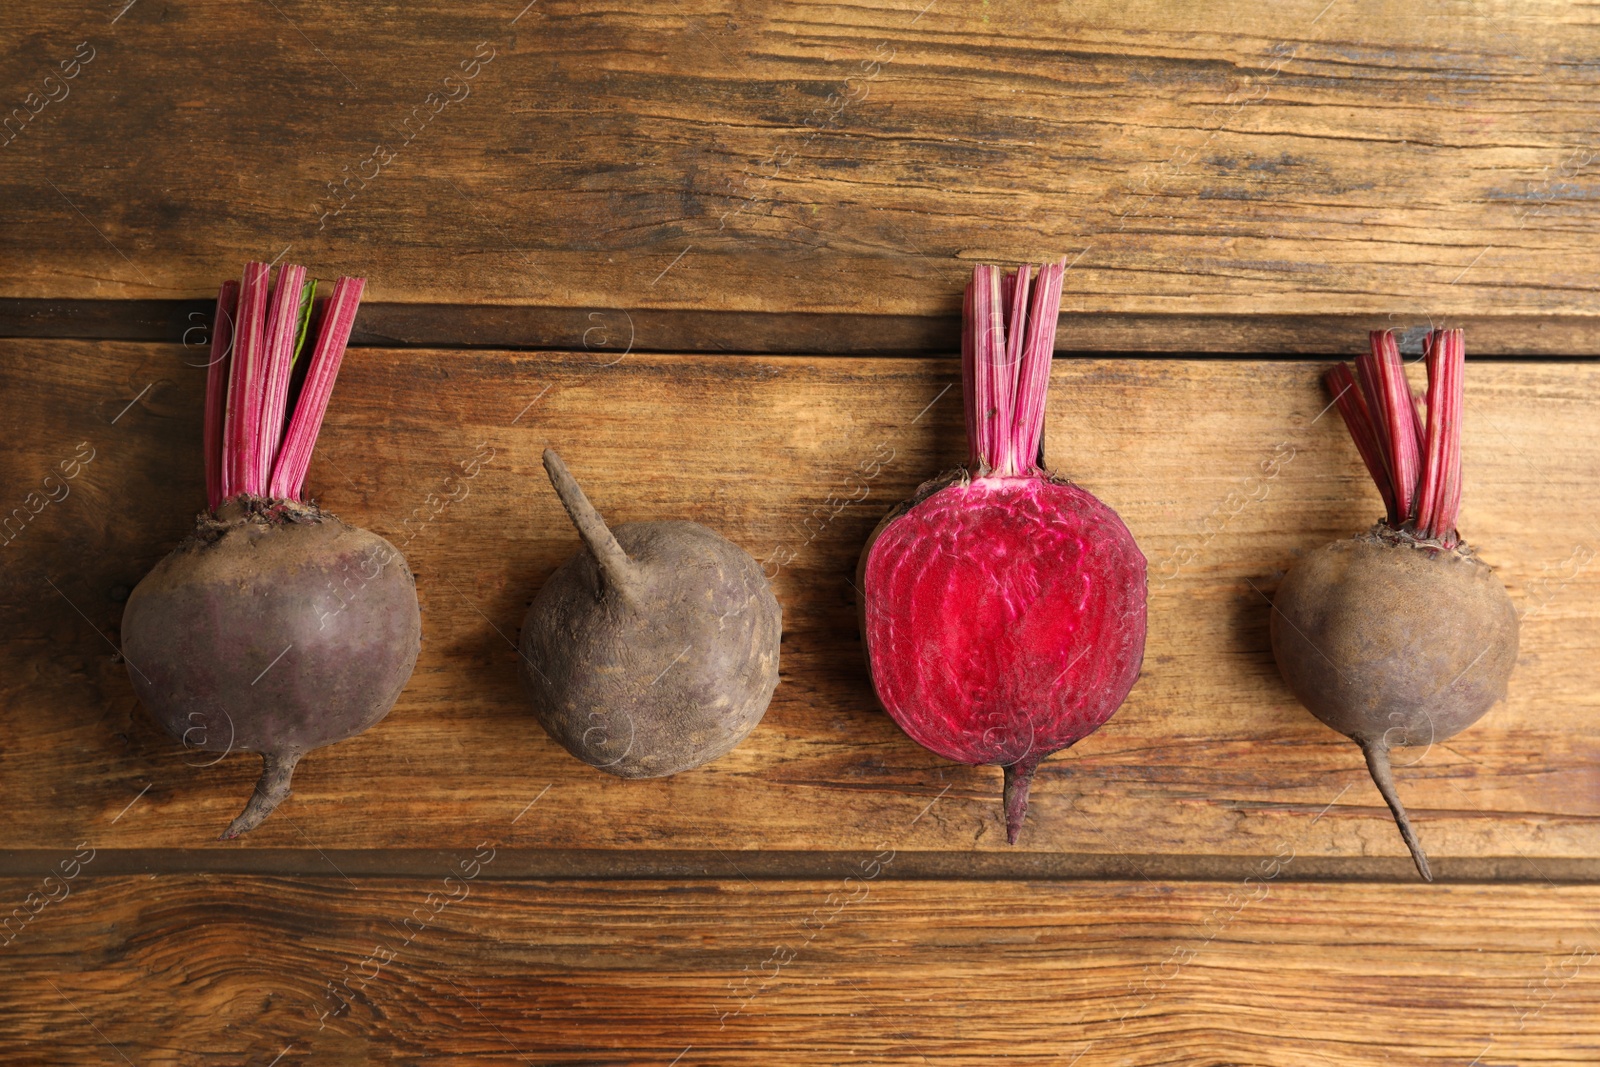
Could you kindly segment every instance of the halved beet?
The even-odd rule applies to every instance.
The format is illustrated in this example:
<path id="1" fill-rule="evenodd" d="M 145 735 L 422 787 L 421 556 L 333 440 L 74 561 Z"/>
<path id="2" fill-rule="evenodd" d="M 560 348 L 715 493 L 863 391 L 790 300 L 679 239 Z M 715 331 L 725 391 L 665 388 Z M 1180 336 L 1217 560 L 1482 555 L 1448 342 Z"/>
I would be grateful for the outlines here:
<path id="1" fill-rule="evenodd" d="M 964 358 L 964 385 L 971 456 L 968 467 L 927 483 L 879 524 L 863 551 L 858 570 L 862 631 L 872 680 L 882 705 L 914 741 L 943 757 L 966 764 L 1000 764 L 1004 769 L 1007 836 L 1014 844 L 1026 814 L 1030 781 L 1039 762 L 1097 730 L 1124 701 L 1140 671 L 1146 631 L 1146 561 L 1123 521 L 1094 496 L 1042 467 L 1043 414 L 1064 266 L 1042 267 L 1029 308 L 1029 268 L 1002 279 L 997 268 L 979 266 L 968 289 Z"/>

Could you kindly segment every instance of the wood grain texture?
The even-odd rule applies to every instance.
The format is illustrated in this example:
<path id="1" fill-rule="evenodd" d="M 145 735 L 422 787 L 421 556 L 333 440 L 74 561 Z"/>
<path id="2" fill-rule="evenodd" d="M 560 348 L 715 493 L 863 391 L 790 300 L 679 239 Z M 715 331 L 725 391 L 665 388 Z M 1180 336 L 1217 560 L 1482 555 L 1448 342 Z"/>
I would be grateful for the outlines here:
<path id="1" fill-rule="evenodd" d="M 1600 889 L 1535 885 L 1472 888 L 1279 885 L 1264 876 L 1248 884 L 893 884 L 855 867 L 826 880 L 769 884 L 559 883 L 444 880 L 453 863 L 430 881 L 81 876 L 2 952 L 9 980 L 0 985 L 0 1063 L 188 1065 L 353 1064 L 949 1064 L 1199 1065 L 1592 1064 L 1600 1047 L 1600 937 L 1594 924 Z M 7 900 L 38 889 L 34 882 L 0 881 Z"/>
<path id="2" fill-rule="evenodd" d="M 1226 315 L 1238 320 L 1335 316 L 1496 319 L 1495 351 L 1524 351 L 1518 328 L 1552 312 L 1572 316 L 1588 351 L 1600 350 L 1594 159 L 1599 148 L 1595 10 L 1546 0 L 1420 5 L 1371 0 L 1218 3 L 1196 8 L 1149 2 L 791 4 L 497 2 L 408 10 L 301 4 L 136 4 L 116 17 L 71 7 L 18 3 L 0 15 L 0 80 L 14 124 L 0 153 L 0 219 L 8 234 L 0 297 L 171 299 L 205 297 L 242 261 L 288 253 L 320 274 L 365 273 L 374 302 L 555 308 L 951 316 L 971 260 L 1074 256 L 1064 308 L 1103 317 L 1126 346 L 1172 347 L 1165 316 Z M 83 41 L 93 56 L 70 81 L 43 82 Z"/>
<path id="3" fill-rule="evenodd" d="M 400 544 L 418 576 L 425 640 L 416 672 L 392 715 L 368 734 L 309 756 L 281 813 L 236 846 L 207 846 L 243 803 L 258 769 L 252 756 L 188 752 L 160 734 L 137 704 L 115 651 L 121 598 L 186 531 L 202 496 L 197 445 L 202 372 L 179 346 L 31 341 L 7 343 L 0 369 L 7 448 L 0 453 L 8 516 L 87 440 L 96 457 L 9 542 L 0 590 L 0 838 L 4 848 L 321 848 L 449 848 L 490 835 L 515 848 L 1001 851 L 998 769 L 951 765 L 917 748 L 875 707 L 857 643 L 852 575 L 858 548 L 883 511 L 963 456 L 956 361 L 630 356 L 609 366 L 589 354 L 354 350 L 342 373 L 308 484 L 329 509 Z M 1297 552 L 1365 528 L 1381 507 L 1319 385 L 1319 363 L 1186 360 L 1057 360 L 1047 432 L 1050 463 L 1120 510 L 1151 562 L 1150 639 L 1142 678 L 1109 726 L 1041 767 L 1021 850 L 1126 856 L 1133 877 L 1139 854 L 1387 856 L 1401 864 L 1402 845 L 1353 747 L 1300 710 L 1279 681 L 1267 644 L 1268 597 Z M 1600 856 L 1600 697 L 1592 681 L 1600 630 L 1595 558 L 1600 432 L 1590 413 L 1600 366 L 1472 361 L 1468 371 L 1463 532 L 1500 571 L 1526 620 L 1510 700 L 1464 734 L 1421 752 L 1397 773 L 1426 845 L 1448 878 L 1451 857 L 1500 858 L 1513 865 Z M 543 446 L 556 446 L 609 520 L 684 517 L 709 524 L 765 562 L 786 615 L 781 684 L 765 721 L 738 750 L 709 767 L 663 780 L 623 782 L 576 763 L 544 735 L 522 703 L 512 642 L 532 593 L 578 545 L 538 464 Z"/>

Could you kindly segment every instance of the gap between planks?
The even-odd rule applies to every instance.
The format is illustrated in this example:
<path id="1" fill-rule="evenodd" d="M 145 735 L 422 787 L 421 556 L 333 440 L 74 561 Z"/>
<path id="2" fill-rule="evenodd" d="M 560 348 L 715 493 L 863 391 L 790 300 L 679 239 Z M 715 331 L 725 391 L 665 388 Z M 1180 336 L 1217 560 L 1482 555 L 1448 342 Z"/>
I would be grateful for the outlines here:
<path id="1" fill-rule="evenodd" d="M 483 878 L 499 880 L 559 880 L 802 881 L 834 879 L 857 870 L 878 851 L 766 851 L 501 848 Z M 906 881 L 1084 882 L 1144 880 L 1165 883 L 1258 881 L 1270 857 L 1247 855 L 1196 855 L 1060 853 L 953 853 L 902 851 L 884 871 L 884 878 Z M 97 878 L 133 875 L 263 875 L 321 877 L 336 873 L 351 878 L 433 877 L 459 859 L 459 849 L 277 849 L 215 848 L 211 849 L 101 849 L 82 877 Z M 1600 858 L 1432 857 L 1436 882 L 1460 884 L 1600 884 Z M 1420 885 L 1409 857 L 1295 856 L 1271 881 L 1304 883 L 1347 882 Z M 68 850 L 0 850 L 0 878 L 50 875 Z"/>
<path id="2" fill-rule="evenodd" d="M 361 307 L 351 344 L 361 346 L 593 351 L 597 353 L 678 354 L 926 355 L 953 352 L 959 343 L 959 314 L 924 316 L 823 313 L 776 313 L 700 310 L 370 303 Z M 1455 317 L 1432 324 L 1424 312 L 1401 310 L 1388 315 L 1271 315 L 1063 313 L 1056 351 L 1087 354 L 1227 355 L 1266 358 L 1355 352 L 1362 349 L 1369 329 L 1401 329 L 1404 347 L 1416 347 L 1428 325 L 1464 327 L 1471 356 L 1577 357 L 1600 353 L 1600 315 L 1502 315 Z M 192 343 L 205 336 L 214 300 L 91 300 L 0 298 L 0 337 Z"/>

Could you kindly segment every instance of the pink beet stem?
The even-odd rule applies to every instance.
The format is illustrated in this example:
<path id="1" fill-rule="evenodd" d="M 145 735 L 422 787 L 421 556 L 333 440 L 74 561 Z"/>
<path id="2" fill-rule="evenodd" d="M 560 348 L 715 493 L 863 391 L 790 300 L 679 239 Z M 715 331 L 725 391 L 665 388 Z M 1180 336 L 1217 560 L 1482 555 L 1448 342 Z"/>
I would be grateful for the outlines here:
<path id="1" fill-rule="evenodd" d="M 1051 363 L 1053 356 L 1065 270 L 1064 257 L 1059 263 L 1042 266 L 1033 289 L 1032 303 L 1018 381 L 1013 430 L 1013 463 L 1018 471 L 1029 471 L 1042 464 L 1040 454 Z"/>
<path id="2" fill-rule="evenodd" d="M 264 483 L 273 469 L 285 425 L 285 415 L 295 343 L 298 332 L 301 301 L 307 272 L 303 266 L 287 265 L 280 268 L 277 284 L 273 290 L 265 334 L 265 348 L 263 362 L 263 402 L 256 433 L 257 467 Z"/>
<path id="3" fill-rule="evenodd" d="M 1381 375 L 1375 365 L 1373 353 L 1359 355 L 1354 362 L 1354 377 L 1362 398 L 1362 402 L 1372 434 L 1372 441 L 1384 473 L 1384 482 L 1389 486 L 1389 494 L 1385 497 L 1389 507 L 1388 520 L 1391 526 L 1398 526 L 1404 516 L 1397 514 L 1394 502 L 1394 489 L 1391 466 L 1388 454 L 1388 442 L 1382 426 L 1382 403 L 1379 396 L 1377 383 Z"/>
<path id="4" fill-rule="evenodd" d="M 265 341 L 265 323 L 268 300 L 269 270 L 267 263 L 252 262 L 246 264 L 242 274 L 233 354 L 231 364 L 223 444 L 224 499 L 240 493 L 260 494 L 264 488 L 264 478 L 258 469 L 254 435 L 260 421 L 263 382 L 261 366 Z"/>
<path id="5" fill-rule="evenodd" d="M 240 283 L 231 280 L 223 282 L 220 289 L 213 323 L 205 398 L 203 429 L 203 445 L 208 507 L 215 508 L 225 499 L 223 471 L 224 467 L 223 444 L 234 319 L 237 312 Z"/>
<path id="6" fill-rule="evenodd" d="M 966 295 L 962 353 L 965 405 L 969 444 L 969 468 L 978 473 L 1010 476 L 1035 469 L 1043 433 L 1044 408 L 1057 328 L 1065 265 L 1064 261 L 1040 267 L 1037 279 L 1027 265 L 1002 278 L 999 268 L 985 264 L 976 267 Z"/>
<path id="7" fill-rule="evenodd" d="M 1424 455 L 1416 525 L 1417 535 L 1453 546 L 1457 540 L 1455 531 L 1460 499 L 1460 425 L 1464 396 L 1464 333 L 1457 329 L 1433 331 L 1427 347 L 1427 367 L 1428 373 L 1426 447 Z"/>
<path id="8" fill-rule="evenodd" d="M 1393 332 L 1373 331 L 1370 336 L 1370 352 L 1356 359 L 1354 375 L 1343 363 L 1327 371 L 1325 382 L 1386 505 L 1388 525 L 1398 529 L 1408 524 L 1417 536 L 1455 546 L 1460 497 L 1460 424 L 1463 400 L 1464 336 L 1461 330 L 1435 330 L 1424 344 L 1429 382 L 1424 405 L 1410 392 Z"/>
<path id="9" fill-rule="evenodd" d="M 1393 331 L 1373 331 L 1370 336 L 1372 359 L 1377 372 L 1375 387 L 1382 409 L 1374 413 L 1384 436 L 1384 449 L 1388 462 L 1398 518 L 1403 522 L 1411 517 L 1417 493 L 1420 443 L 1416 429 L 1416 418 L 1397 343 Z"/>
<path id="10" fill-rule="evenodd" d="M 1395 339 L 1391 331 L 1374 331 L 1369 335 L 1370 351 L 1356 359 L 1355 379 L 1359 387 L 1368 422 L 1390 491 L 1385 497 L 1388 524 L 1398 527 L 1411 518 L 1417 490 L 1420 442 L 1418 438 L 1413 404 Z"/>
<path id="11" fill-rule="evenodd" d="M 970 449 L 975 450 L 979 432 L 978 428 L 977 407 L 973 400 L 976 395 L 976 339 L 971 325 L 975 319 L 975 279 L 965 286 L 963 301 L 963 328 L 961 333 L 962 387 L 964 406 L 966 437 Z"/>
<path id="12" fill-rule="evenodd" d="M 1017 386 L 1026 336 L 1027 304 L 1031 282 L 1031 267 L 1024 265 L 1005 276 L 1002 287 L 1005 316 L 1003 337 L 998 346 L 999 364 L 996 369 L 996 424 L 998 439 L 999 467 L 1009 472 L 1018 469 L 1015 447 L 1015 421 L 1018 392 Z"/>
<path id="13" fill-rule="evenodd" d="M 1360 455 L 1385 503 L 1387 518 L 1391 525 L 1398 524 L 1394 495 L 1377 436 L 1369 415 L 1364 397 L 1349 367 L 1341 363 L 1328 370 L 1324 377 L 1325 384 L 1341 414 Z"/>
<path id="14" fill-rule="evenodd" d="M 1450 369 L 1450 388 L 1446 391 L 1442 412 L 1445 423 L 1445 437 L 1448 448 L 1445 464 L 1446 471 L 1444 500 L 1436 517 L 1438 536 L 1453 548 L 1458 540 L 1456 529 L 1461 501 L 1461 425 L 1464 408 L 1464 333 L 1460 330 L 1449 331 L 1449 338 L 1438 341 L 1438 348 L 1453 344 L 1454 354 L 1446 347 L 1443 360 Z"/>
<path id="15" fill-rule="evenodd" d="M 997 366 L 1003 358 L 1004 334 L 1000 273 L 998 268 L 988 265 L 975 266 L 973 277 L 974 311 L 966 326 L 972 332 L 974 352 L 974 392 L 965 399 L 974 406 L 973 419 L 978 433 L 970 441 L 970 466 L 984 473 L 1001 464 L 997 387 Z"/>
<path id="16" fill-rule="evenodd" d="M 345 353 L 364 286 L 364 278 L 341 277 L 336 283 L 326 306 L 302 387 L 271 477 L 271 494 L 276 497 L 299 500 L 312 453 L 341 362 Z"/>
<path id="17" fill-rule="evenodd" d="M 1413 391 L 1409 395 L 1409 406 L 1411 411 L 1413 432 L 1420 450 L 1425 439 L 1426 405 L 1424 393 Z"/>

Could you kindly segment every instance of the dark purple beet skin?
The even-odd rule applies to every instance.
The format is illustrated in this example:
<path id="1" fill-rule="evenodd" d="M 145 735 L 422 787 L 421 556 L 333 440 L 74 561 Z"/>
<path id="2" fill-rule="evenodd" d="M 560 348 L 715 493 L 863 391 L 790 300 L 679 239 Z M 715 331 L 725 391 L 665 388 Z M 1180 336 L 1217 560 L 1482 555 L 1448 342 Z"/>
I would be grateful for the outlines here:
<path id="1" fill-rule="evenodd" d="M 386 716 L 411 674 L 420 646 L 420 618 L 413 577 L 400 553 L 382 538 L 312 508 L 281 501 L 246 516 L 235 502 L 223 508 L 236 514 L 227 522 L 206 516 L 193 533 L 143 579 L 128 599 L 123 620 L 124 650 L 134 688 L 159 725 L 190 747 L 219 752 L 241 750 L 262 753 L 265 769 L 254 796 L 223 837 L 233 838 L 257 826 L 289 794 L 289 778 L 298 760 L 312 750 L 359 734 Z"/>
<path id="2" fill-rule="evenodd" d="M 758 562 L 736 545 L 698 523 L 675 520 L 629 523 L 609 529 L 557 454 L 546 449 L 543 463 L 585 546 L 551 575 L 528 609 L 521 632 L 522 678 L 536 714 L 549 735 L 582 762 L 623 778 L 661 777 L 697 768 L 728 753 L 761 722 L 779 681 L 782 611 Z"/>

